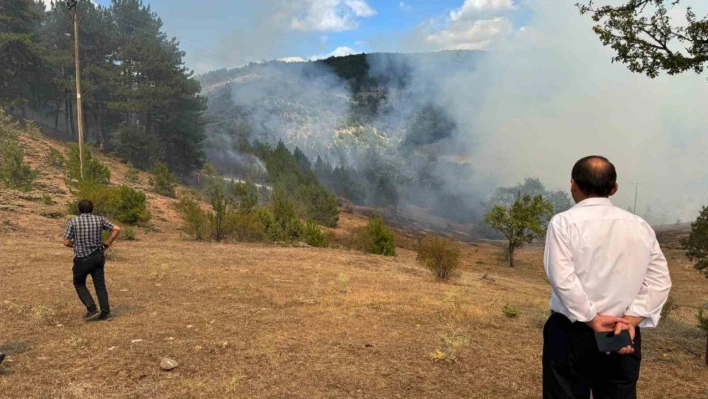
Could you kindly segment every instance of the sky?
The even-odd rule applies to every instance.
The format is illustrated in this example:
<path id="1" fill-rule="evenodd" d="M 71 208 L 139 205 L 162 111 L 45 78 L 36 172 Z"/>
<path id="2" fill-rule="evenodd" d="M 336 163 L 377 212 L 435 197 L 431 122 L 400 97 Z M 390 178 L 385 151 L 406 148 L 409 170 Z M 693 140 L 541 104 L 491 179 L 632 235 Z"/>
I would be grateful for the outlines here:
<path id="1" fill-rule="evenodd" d="M 574 1 L 539 0 L 143 0 L 163 19 L 166 34 L 177 37 L 186 53 L 186 65 L 198 73 L 272 59 L 306 60 L 362 52 L 417 52 L 460 49 L 489 50 L 481 66 L 450 71 L 433 71 L 432 79 L 440 84 L 438 103 L 446 108 L 459 127 L 460 141 L 473 143 L 467 155 L 481 176 L 492 176 L 494 184 L 508 186 L 523 181 L 524 177 L 537 176 L 551 189 L 568 189 L 572 164 L 583 156 L 594 154 L 607 155 L 618 167 L 620 190 L 615 202 L 624 208 L 634 204 L 634 182 L 640 182 L 638 211 L 647 213 L 648 206 L 665 221 L 694 220 L 702 205 L 708 205 L 708 131 L 708 115 L 701 106 L 708 103 L 708 83 L 705 75 L 690 73 L 653 79 L 629 72 L 624 64 L 612 63 L 613 51 L 603 46 L 592 31 L 593 20 L 579 14 Z M 690 6 L 699 17 L 708 15 L 708 3 L 704 0 L 685 0 L 668 11 L 675 24 L 685 23 L 686 7 Z M 602 4 L 618 4 L 624 0 L 596 0 Z M 105 7 L 111 0 L 93 0 Z"/>
<path id="2" fill-rule="evenodd" d="M 144 0 L 163 20 L 165 33 L 180 40 L 182 49 L 187 52 L 186 65 L 199 74 L 213 69 L 238 67 L 248 63 L 274 59 L 311 59 L 365 52 L 387 52 L 430 51 L 452 49 L 488 49 L 497 41 L 521 28 L 529 17 L 529 10 L 514 0 L 255 0 Z M 99 5 L 108 6 L 111 0 L 92 0 Z"/>

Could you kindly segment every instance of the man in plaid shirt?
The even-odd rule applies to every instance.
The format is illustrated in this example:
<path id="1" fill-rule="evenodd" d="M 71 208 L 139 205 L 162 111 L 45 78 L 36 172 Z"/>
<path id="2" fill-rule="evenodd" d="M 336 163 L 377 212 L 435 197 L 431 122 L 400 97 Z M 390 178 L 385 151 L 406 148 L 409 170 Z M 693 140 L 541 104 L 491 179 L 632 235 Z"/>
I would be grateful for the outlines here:
<path id="1" fill-rule="evenodd" d="M 120 227 L 113 224 L 104 217 L 93 215 L 93 205 L 91 201 L 83 200 L 78 205 L 80 215 L 70 221 L 64 234 L 64 245 L 74 249 L 73 283 L 80 299 L 87 309 L 85 320 L 107 320 L 111 317 L 107 291 L 104 276 L 104 268 L 105 262 L 104 251 L 110 246 L 120 233 Z M 86 285 L 87 275 L 91 275 L 100 307 L 100 313 Z M 112 231 L 111 237 L 104 243 L 102 239 L 102 230 Z"/>

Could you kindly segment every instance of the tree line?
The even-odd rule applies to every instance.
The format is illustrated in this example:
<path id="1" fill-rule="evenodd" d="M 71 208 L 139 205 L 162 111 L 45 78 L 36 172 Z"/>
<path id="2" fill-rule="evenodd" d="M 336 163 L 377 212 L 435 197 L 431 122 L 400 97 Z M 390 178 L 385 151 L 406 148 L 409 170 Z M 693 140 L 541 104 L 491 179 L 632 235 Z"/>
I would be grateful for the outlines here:
<path id="1" fill-rule="evenodd" d="M 183 61 L 184 54 L 175 38 L 170 38 L 163 32 L 161 19 L 140 0 L 112 0 L 109 7 L 101 7 L 88 0 L 78 0 L 78 9 L 82 94 L 86 140 L 94 141 L 97 147 L 114 152 L 137 167 L 147 169 L 162 161 L 176 174 L 185 175 L 199 168 L 205 159 L 203 152 L 206 100 L 199 95 L 201 87 Z M 0 5 L 0 106 L 19 116 L 35 120 L 42 126 L 64 132 L 67 136 L 76 137 L 77 126 L 72 11 L 61 1 L 53 3 L 47 12 L 43 1 L 23 0 L 4 0 Z"/>

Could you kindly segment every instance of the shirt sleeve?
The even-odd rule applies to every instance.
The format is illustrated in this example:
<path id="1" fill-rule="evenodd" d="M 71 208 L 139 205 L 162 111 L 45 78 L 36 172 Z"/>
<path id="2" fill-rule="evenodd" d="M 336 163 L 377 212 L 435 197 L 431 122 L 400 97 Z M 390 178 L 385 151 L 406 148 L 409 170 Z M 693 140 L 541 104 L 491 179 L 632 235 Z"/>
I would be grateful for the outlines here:
<path id="1" fill-rule="evenodd" d="M 104 217 L 102 217 L 102 229 L 105 230 L 109 231 L 113 230 L 114 226 L 114 224 L 109 221 Z"/>
<path id="2" fill-rule="evenodd" d="M 643 317 L 646 319 L 638 326 L 648 328 L 652 328 L 657 326 L 661 316 L 661 311 L 668 298 L 669 292 L 672 285 L 667 262 L 653 231 L 652 236 L 654 242 L 651 253 L 651 259 L 641 288 L 636 298 L 629 307 L 625 313 L 629 316 Z"/>
<path id="3" fill-rule="evenodd" d="M 71 222 L 69 222 L 63 236 L 66 239 L 73 240 L 75 237 L 75 232 L 74 225 L 73 221 Z"/>
<path id="4" fill-rule="evenodd" d="M 570 243 L 566 227 L 561 224 L 556 216 L 548 226 L 546 241 L 546 247 L 544 257 L 544 265 L 553 291 L 563 304 L 567 311 L 565 315 L 573 322 L 590 322 L 597 314 L 595 303 L 589 300 L 576 274 Z"/>

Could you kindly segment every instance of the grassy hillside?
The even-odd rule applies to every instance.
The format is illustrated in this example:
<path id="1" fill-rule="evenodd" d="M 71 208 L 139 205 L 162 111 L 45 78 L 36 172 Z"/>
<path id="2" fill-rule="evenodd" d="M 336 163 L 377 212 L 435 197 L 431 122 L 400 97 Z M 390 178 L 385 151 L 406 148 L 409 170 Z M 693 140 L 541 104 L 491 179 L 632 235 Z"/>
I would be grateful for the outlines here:
<path id="1" fill-rule="evenodd" d="M 291 248 L 249 244 L 217 244 L 190 242 L 181 236 L 173 200 L 150 193 L 145 174 L 137 186 L 148 193 L 154 228 L 137 231 L 137 241 L 118 241 L 105 268 L 115 319 L 110 322 L 83 323 L 83 312 L 71 282 L 71 251 L 60 246 L 60 237 L 66 220 L 60 216 L 71 197 L 59 171 L 43 166 L 43 158 L 49 146 L 65 150 L 59 142 L 23 138 L 29 160 L 41 173 L 31 193 L 0 191 L 0 348 L 10 356 L 0 368 L 0 398 L 157 398 L 540 398 L 542 329 L 547 313 L 549 289 L 542 266 L 542 251 L 536 247 L 520 251 L 517 269 L 505 268 L 500 248 L 490 245 L 463 245 L 461 276 L 450 283 L 438 283 L 416 262 L 415 237 L 398 233 L 399 257 L 388 258 L 335 249 Z M 656 330 L 646 331 L 640 396 L 644 398 L 705 398 L 708 372 L 701 357 L 706 335 L 695 327 L 695 309 L 708 300 L 708 281 L 694 270 L 680 252 L 668 251 L 678 308 Z M 334 235 L 344 238 L 367 221 L 363 216 L 344 212 Z M 112 169 L 113 183 L 123 182 L 127 167 L 112 159 L 102 158 Z M 447 352 L 459 346 L 456 362 L 434 361 L 433 352 Z M 181 363 L 171 372 L 160 371 L 159 362 L 165 356 Z M 502 313 L 505 305 L 517 307 L 520 316 L 512 320 Z M 56 204 L 47 206 L 40 198 L 49 192 Z"/>

